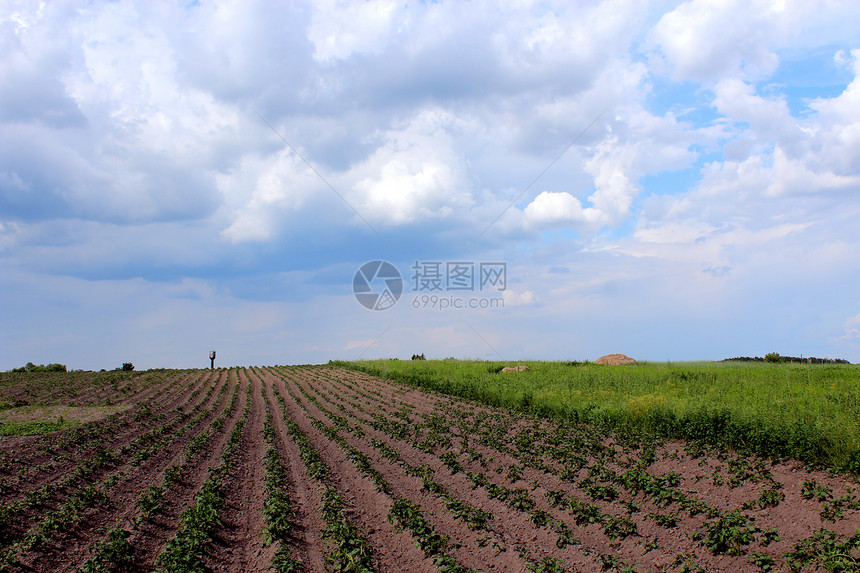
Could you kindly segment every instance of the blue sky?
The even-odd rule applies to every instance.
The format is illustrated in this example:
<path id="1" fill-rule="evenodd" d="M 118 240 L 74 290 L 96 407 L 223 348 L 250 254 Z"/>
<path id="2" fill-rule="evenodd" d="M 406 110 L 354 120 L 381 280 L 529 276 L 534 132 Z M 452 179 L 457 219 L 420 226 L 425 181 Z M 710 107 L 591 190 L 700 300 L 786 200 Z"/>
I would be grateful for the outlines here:
<path id="1" fill-rule="evenodd" d="M 685 2 L 192 2 L 3 2 L 0 16 L 0 370 L 34 363 L 61 362 L 72 368 L 112 368 L 131 360 L 138 368 L 207 366 L 209 349 L 217 349 L 219 364 L 278 364 L 381 357 L 583 360 L 617 352 L 652 361 L 710 359 L 772 352 L 860 359 L 860 7 L 856 2 L 695 1 Z M 410 268 L 417 262 L 506 263 L 505 291 L 413 292 Z M 388 260 L 404 275 L 404 293 L 392 308 L 366 310 L 353 295 L 353 277 L 362 263 Z M 422 308 L 430 293 L 476 301 L 502 298 L 493 308 Z"/>

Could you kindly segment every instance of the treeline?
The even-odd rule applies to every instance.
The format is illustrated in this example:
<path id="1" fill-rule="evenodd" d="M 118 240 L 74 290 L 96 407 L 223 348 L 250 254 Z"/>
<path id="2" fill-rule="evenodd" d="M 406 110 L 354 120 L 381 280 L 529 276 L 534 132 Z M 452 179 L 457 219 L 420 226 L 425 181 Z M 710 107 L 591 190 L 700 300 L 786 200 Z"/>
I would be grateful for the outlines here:
<path id="1" fill-rule="evenodd" d="M 46 365 L 36 365 L 29 361 L 26 365 L 19 368 L 13 368 L 10 372 L 16 373 L 31 372 L 35 373 L 42 372 L 67 372 L 68 370 L 66 364 L 53 363 Z M 123 366 L 113 369 L 116 371 L 134 371 L 135 368 L 132 362 L 126 362 L 121 365 Z M 101 372 L 105 372 L 105 369 L 101 369 Z"/>
<path id="2" fill-rule="evenodd" d="M 47 365 L 36 365 L 29 361 L 26 365 L 19 368 L 13 368 L 10 372 L 67 372 L 67 368 L 65 364 L 53 363 Z"/>
<path id="3" fill-rule="evenodd" d="M 838 358 L 834 359 L 813 357 L 798 357 L 777 355 L 773 357 L 774 352 L 764 357 L 737 357 L 724 359 L 723 361 L 756 362 L 781 362 L 811 364 L 851 364 L 846 360 Z"/>

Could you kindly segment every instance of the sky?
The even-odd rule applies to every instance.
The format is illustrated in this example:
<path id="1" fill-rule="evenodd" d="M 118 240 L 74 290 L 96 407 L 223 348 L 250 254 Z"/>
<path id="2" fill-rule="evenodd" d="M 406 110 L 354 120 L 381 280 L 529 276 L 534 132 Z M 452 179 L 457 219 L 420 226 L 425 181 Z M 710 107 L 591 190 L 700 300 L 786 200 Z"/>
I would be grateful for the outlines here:
<path id="1" fill-rule="evenodd" d="M 217 350 L 216 366 L 322 363 L 334 359 L 446 357 L 492 360 L 591 360 L 612 352 L 652 361 L 712 360 L 769 353 L 860 359 L 860 3 L 795 0 L 543 2 L 253 2 L 20 2 L 0 1 L 0 371 L 33 362 L 66 364 L 70 369 L 110 369 L 131 361 L 137 368 L 209 366 L 209 350 Z"/>

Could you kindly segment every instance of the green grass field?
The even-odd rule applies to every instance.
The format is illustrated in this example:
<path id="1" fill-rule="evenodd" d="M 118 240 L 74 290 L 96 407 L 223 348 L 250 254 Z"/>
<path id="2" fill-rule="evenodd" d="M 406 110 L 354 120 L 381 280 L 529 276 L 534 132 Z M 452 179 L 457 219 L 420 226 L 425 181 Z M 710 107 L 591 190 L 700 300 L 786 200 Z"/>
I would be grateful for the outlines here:
<path id="1" fill-rule="evenodd" d="M 818 365 L 718 362 L 644 363 L 626 366 L 576 365 L 557 362 L 518 362 L 531 368 L 525 373 L 498 373 L 503 363 L 452 360 L 434 361 L 377 360 L 337 363 L 361 371 L 493 405 L 525 409 L 542 414 L 562 417 L 623 432 L 631 436 L 649 435 L 702 441 L 715 446 L 741 449 L 776 458 L 789 457 L 841 471 L 860 473 L 860 367 L 849 365 Z"/>

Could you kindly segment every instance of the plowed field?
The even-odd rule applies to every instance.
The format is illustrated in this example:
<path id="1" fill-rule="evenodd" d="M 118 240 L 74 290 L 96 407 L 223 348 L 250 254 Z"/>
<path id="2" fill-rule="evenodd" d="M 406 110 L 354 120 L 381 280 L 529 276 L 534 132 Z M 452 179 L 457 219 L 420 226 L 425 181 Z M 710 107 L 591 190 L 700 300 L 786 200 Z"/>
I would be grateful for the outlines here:
<path id="1" fill-rule="evenodd" d="M 636 443 L 586 427 L 488 407 L 329 366 L 145 372 L 118 378 L 82 373 L 40 377 L 38 384 L 23 376 L 0 378 L 0 402 L 46 404 L 55 395 L 59 404 L 114 406 L 109 416 L 38 436 L 0 436 L 0 571 L 377 571 L 381 572 L 482 571 L 663 571 L 860 570 L 860 502 L 854 477 L 810 470 L 791 460 L 774 462 L 682 443 Z"/>

